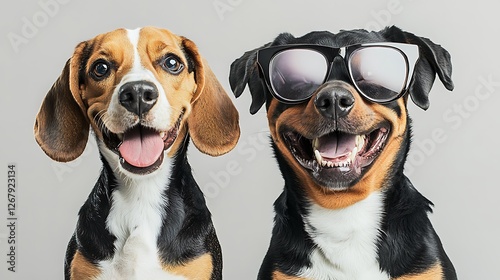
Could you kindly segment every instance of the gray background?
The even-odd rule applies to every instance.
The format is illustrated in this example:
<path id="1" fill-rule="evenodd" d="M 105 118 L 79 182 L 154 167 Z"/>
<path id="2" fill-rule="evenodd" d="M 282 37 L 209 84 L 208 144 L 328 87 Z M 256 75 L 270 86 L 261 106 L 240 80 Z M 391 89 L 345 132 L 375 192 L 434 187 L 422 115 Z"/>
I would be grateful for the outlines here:
<path id="1" fill-rule="evenodd" d="M 17 231 L 17 273 L 7 273 L 7 190 L 6 175 L 1 175 L 0 196 L 0 279 L 62 279 L 63 261 L 66 244 L 74 229 L 78 210 L 86 198 L 99 173 L 100 163 L 94 141 L 90 142 L 85 153 L 76 161 L 65 164 L 54 163 L 46 157 L 34 141 L 32 128 L 35 116 L 47 91 L 58 76 L 77 43 L 101 33 L 121 27 L 132 28 L 149 25 L 167 28 L 196 42 L 229 94 L 228 76 L 230 63 L 245 51 L 268 42 L 281 32 L 287 31 L 299 36 L 313 30 L 330 30 L 361 28 L 376 29 L 393 24 L 440 44 L 452 54 L 455 89 L 451 94 L 437 81 L 431 93 L 431 108 L 424 112 L 411 103 L 409 109 L 414 122 L 414 146 L 407 165 L 408 175 L 417 188 L 437 205 L 431 218 L 461 279 L 499 279 L 500 243 L 499 169 L 500 153 L 498 146 L 500 119 L 497 115 L 500 89 L 500 74 L 498 1 L 431 1 L 393 0 L 359 1 L 280 1 L 220 0 L 192 1 L 130 1 L 27 0 L 7 2 L 0 12 L 1 103 L 0 174 L 6 174 L 7 163 L 16 163 L 18 168 L 17 205 L 18 226 Z M 242 135 L 237 149 L 225 156 L 216 159 L 202 155 L 191 145 L 190 158 L 198 182 L 205 191 L 223 249 L 225 279 L 254 279 L 269 241 L 273 214 L 272 203 L 281 191 L 283 183 L 268 145 L 268 132 L 264 110 L 252 117 L 248 112 L 250 96 L 247 90 L 235 103 L 240 112 Z M 9 39 L 16 35 L 24 39 L 17 46 Z M 28 24 L 33 24 L 36 29 L 26 30 Z"/>

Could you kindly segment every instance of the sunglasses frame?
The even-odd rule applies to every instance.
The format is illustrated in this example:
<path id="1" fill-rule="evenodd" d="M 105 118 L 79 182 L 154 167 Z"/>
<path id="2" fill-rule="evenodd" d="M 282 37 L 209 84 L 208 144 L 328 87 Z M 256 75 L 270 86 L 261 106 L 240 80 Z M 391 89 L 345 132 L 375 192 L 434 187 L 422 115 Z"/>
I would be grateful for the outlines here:
<path id="1" fill-rule="evenodd" d="M 328 81 L 330 76 L 334 58 L 338 56 L 343 57 L 349 73 L 349 77 L 352 83 L 361 95 L 369 101 L 382 104 L 391 102 L 399 98 L 407 93 L 410 84 L 413 78 L 415 66 L 419 58 L 419 49 L 418 45 L 404 43 L 386 42 L 381 42 L 377 43 L 371 43 L 357 44 L 341 47 L 339 48 L 314 44 L 292 44 L 268 47 L 258 50 L 257 55 L 257 62 L 263 75 L 265 83 L 273 96 L 282 103 L 293 104 L 301 103 L 311 98 L 314 92 L 310 96 L 297 100 L 288 99 L 275 92 L 271 83 L 269 68 L 272 61 L 275 56 L 284 51 L 294 49 L 301 49 L 314 51 L 320 54 L 324 57 L 327 64 L 327 70 L 322 84 Z M 405 61 L 407 74 L 404 82 L 404 86 L 400 92 L 392 98 L 385 100 L 381 100 L 368 96 L 361 90 L 353 79 L 351 64 L 351 60 L 355 52 L 363 48 L 380 47 L 391 48 L 400 52 Z"/>

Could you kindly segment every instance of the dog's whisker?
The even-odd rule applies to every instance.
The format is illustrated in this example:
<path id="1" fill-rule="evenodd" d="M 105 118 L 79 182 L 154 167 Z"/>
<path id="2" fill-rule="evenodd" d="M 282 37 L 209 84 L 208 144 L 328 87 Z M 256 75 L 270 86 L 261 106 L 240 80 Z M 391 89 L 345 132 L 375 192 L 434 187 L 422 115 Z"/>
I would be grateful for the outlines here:
<path id="1" fill-rule="evenodd" d="M 108 134 L 110 133 L 107 123 L 109 122 L 109 118 L 106 110 L 100 110 L 94 117 L 94 121 L 98 126 L 98 127 L 103 133 Z"/>

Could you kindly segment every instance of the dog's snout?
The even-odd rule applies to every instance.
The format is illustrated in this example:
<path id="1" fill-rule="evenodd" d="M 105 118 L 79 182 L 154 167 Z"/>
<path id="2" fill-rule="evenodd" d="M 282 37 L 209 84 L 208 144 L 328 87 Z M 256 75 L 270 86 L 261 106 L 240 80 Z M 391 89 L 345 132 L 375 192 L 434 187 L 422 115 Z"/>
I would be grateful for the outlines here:
<path id="1" fill-rule="evenodd" d="M 149 111 L 153 107 L 157 100 L 159 95 L 157 87 L 153 83 L 144 81 L 138 81 L 136 82 L 128 82 L 122 86 L 119 92 L 119 103 L 123 106 L 129 111 L 140 116 Z"/>
<path id="2" fill-rule="evenodd" d="M 315 105 L 317 109 L 324 117 L 331 118 L 342 117 L 347 115 L 353 107 L 355 101 L 354 97 L 350 91 L 342 87 L 334 87 L 330 88 L 327 88 L 323 90 L 316 96 L 315 101 Z"/>

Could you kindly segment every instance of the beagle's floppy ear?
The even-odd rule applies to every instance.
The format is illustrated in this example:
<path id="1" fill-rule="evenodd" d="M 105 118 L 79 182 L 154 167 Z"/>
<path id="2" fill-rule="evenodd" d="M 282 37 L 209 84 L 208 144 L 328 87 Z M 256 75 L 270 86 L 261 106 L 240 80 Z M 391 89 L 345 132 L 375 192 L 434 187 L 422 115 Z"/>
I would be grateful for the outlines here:
<path id="1" fill-rule="evenodd" d="M 196 46 L 193 42 L 186 38 L 182 38 L 182 43 L 185 51 L 194 69 L 197 87 L 193 97 L 192 110 L 187 120 L 189 132 L 195 146 L 203 153 L 213 156 L 218 156 L 226 153 L 232 150 L 236 145 L 240 135 L 239 120 L 238 112 L 229 97 L 204 59 L 200 55 Z"/>
<path id="2" fill-rule="evenodd" d="M 452 91 L 454 87 L 451 77 L 452 71 L 451 57 L 447 50 L 426 38 L 417 36 L 411 33 L 403 31 L 398 28 L 393 26 L 384 30 L 385 35 L 389 40 L 418 45 L 420 50 L 420 57 L 415 68 L 414 77 L 409 89 L 410 97 L 416 105 L 425 110 L 429 107 L 430 104 L 428 96 L 437 74 L 446 89 Z"/>
<path id="3" fill-rule="evenodd" d="M 83 110 L 83 103 L 80 97 L 78 75 L 80 64 L 80 54 L 84 47 L 82 42 L 76 49 L 73 57 L 68 60 L 60 76 L 53 85 L 47 94 L 36 117 L 34 128 L 35 139 L 45 153 L 54 160 L 62 162 L 70 161 L 75 159 L 83 153 L 87 142 L 89 131 L 89 122 Z"/>
<path id="4" fill-rule="evenodd" d="M 257 51 L 262 48 L 258 48 L 253 50 L 245 52 L 241 57 L 237 59 L 231 64 L 229 80 L 231 88 L 235 96 L 238 97 L 242 94 L 247 84 L 248 84 L 250 92 L 252 96 L 252 102 L 250 108 L 250 113 L 253 114 L 257 113 L 266 100 L 266 91 L 267 89 L 260 78 L 260 70 L 257 64 Z"/>

